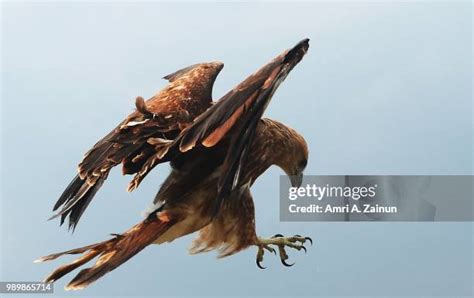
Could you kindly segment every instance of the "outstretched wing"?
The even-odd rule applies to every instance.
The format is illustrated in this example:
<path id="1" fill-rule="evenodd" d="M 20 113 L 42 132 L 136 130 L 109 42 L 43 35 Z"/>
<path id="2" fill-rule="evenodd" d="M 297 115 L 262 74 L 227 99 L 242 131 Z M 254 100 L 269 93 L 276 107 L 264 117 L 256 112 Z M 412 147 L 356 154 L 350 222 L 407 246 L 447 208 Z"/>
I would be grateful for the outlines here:
<path id="1" fill-rule="evenodd" d="M 309 47 L 309 40 L 305 39 L 291 49 L 284 52 L 237 86 L 223 97 L 214 105 L 196 119 L 191 126 L 183 130 L 179 136 L 170 144 L 156 150 L 158 153 L 150 158 L 129 184 L 129 190 L 136 188 L 149 171 L 164 158 L 173 158 L 198 146 L 213 147 L 225 138 L 230 138 L 230 144 L 221 173 L 223 173 L 219 181 L 218 207 L 223 199 L 228 197 L 238 183 L 240 170 L 245 161 L 257 124 L 276 89 L 298 62 L 302 59 Z M 156 141 L 151 138 L 148 142 L 152 144 Z"/>
<path id="2" fill-rule="evenodd" d="M 85 210 L 106 179 L 111 168 L 123 162 L 123 174 L 131 174 L 137 172 L 148 158 L 156 153 L 154 149 L 166 145 L 178 135 L 183 128 L 191 124 L 192 120 L 208 108 L 212 103 L 211 95 L 213 83 L 217 74 L 222 68 L 222 64 L 209 63 L 195 65 L 176 72 L 166 77 L 171 83 L 159 93 L 146 102 L 139 96 L 136 101 L 136 111 L 131 114 L 111 132 L 98 142 L 87 153 L 78 167 L 78 174 L 69 185 L 60 197 L 54 206 L 53 211 L 60 209 L 52 218 L 61 216 L 61 225 L 69 215 L 69 228 L 74 228 Z M 146 141 L 150 138 L 154 138 L 157 142 L 152 146 Z"/>

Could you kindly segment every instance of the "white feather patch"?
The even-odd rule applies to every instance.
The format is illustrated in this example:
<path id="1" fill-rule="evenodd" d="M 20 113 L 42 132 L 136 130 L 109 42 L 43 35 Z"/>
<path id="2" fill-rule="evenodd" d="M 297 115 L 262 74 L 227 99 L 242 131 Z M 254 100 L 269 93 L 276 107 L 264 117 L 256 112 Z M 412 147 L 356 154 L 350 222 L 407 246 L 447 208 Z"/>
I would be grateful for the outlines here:
<path id="1" fill-rule="evenodd" d="M 122 125 L 121 128 L 122 129 L 127 127 L 131 127 L 142 124 L 143 124 L 150 120 L 148 119 L 146 119 L 142 121 L 131 121 L 127 123 Z"/>

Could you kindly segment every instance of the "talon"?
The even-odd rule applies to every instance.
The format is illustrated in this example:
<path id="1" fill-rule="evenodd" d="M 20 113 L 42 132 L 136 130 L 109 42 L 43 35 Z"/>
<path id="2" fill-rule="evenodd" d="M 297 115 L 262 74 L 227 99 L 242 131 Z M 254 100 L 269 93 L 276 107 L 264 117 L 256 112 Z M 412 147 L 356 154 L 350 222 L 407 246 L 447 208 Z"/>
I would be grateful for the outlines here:
<path id="1" fill-rule="evenodd" d="M 282 264 L 287 267 L 290 267 L 294 265 L 295 263 L 290 264 L 286 263 L 287 262 L 283 259 L 281 259 Z"/>
<path id="2" fill-rule="evenodd" d="M 263 246 L 264 248 L 265 249 L 274 254 L 275 256 L 276 254 L 276 253 L 275 249 L 271 248 L 273 247 L 267 246 Z"/>
<path id="3" fill-rule="evenodd" d="M 306 255 L 307 249 L 304 245 L 307 240 L 312 246 L 313 242 L 310 237 L 304 237 L 297 234 L 291 237 L 285 237 L 281 234 L 276 234 L 268 239 L 264 239 L 258 238 L 258 241 L 256 243 L 259 249 L 257 254 L 257 258 L 256 262 L 257 266 L 261 269 L 265 269 L 267 267 L 262 266 L 261 262 L 263 261 L 264 250 L 267 250 L 277 255 L 277 250 L 278 248 L 279 257 L 281 262 L 284 266 L 289 267 L 293 266 L 296 263 L 288 263 L 287 261 L 289 257 L 288 256 L 284 248 L 290 248 L 295 249 L 299 251 L 303 249 Z M 275 249 L 271 247 L 272 245 L 276 246 Z"/>

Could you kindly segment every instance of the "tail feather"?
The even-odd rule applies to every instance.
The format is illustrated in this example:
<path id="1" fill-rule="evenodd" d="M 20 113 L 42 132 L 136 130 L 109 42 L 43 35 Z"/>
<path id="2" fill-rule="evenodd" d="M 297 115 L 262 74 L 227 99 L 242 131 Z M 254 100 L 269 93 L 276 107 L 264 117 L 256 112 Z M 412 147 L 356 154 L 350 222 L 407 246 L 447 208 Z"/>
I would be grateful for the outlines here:
<path id="1" fill-rule="evenodd" d="M 53 282 L 75 269 L 83 265 L 91 260 L 97 256 L 100 252 L 96 250 L 91 250 L 79 258 L 72 262 L 68 264 L 59 267 L 52 273 L 46 278 L 44 282 L 49 282 L 47 283 Z"/>
<path id="2" fill-rule="evenodd" d="M 157 218 L 155 213 L 145 220 L 134 226 L 126 232 L 111 239 L 99 243 L 46 256 L 39 259 L 34 262 L 40 262 L 52 260 L 67 254 L 78 254 L 82 253 L 83 255 L 71 263 L 59 267 L 46 278 L 44 282 L 53 282 L 75 269 L 83 265 L 98 256 L 96 263 L 92 267 L 81 270 L 64 289 L 69 290 L 75 290 L 84 288 L 101 277 L 119 266 L 153 242 L 173 225 L 176 221 L 163 221 Z"/>

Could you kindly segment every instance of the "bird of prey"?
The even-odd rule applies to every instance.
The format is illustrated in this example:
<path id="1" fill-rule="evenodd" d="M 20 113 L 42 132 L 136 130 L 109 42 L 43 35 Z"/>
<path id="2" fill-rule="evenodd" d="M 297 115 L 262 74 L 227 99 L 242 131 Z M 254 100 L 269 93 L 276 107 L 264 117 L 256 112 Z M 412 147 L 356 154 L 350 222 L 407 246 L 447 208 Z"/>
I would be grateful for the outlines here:
<path id="1" fill-rule="evenodd" d="M 57 215 L 62 217 L 61 223 L 69 215 L 70 226 L 75 227 L 80 216 L 106 177 L 111 167 L 123 162 L 124 174 L 136 174 L 129 186 L 129 190 L 136 188 L 149 171 L 159 163 L 170 162 L 172 170 L 154 199 L 156 207 L 144 220 L 122 234 L 114 234 L 111 239 L 84 247 L 42 257 L 38 261 L 52 260 L 65 254 L 83 254 L 78 259 L 57 269 L 46 278 L 45 282 L 52 282 L 97 257 L 96 263 L 91 267 L 80 271 L 65 289 L 82 289 L 102 276 L 120 265 L 152 243 L 159 244 L 172 241 L 177 238 L 198 231 L 199 235 L 191 249 L 193 253 L 220 249 L 220 257 L 228 256 L 253 245 L 258 247 L 256 263 L 260 268 L 265 250 L 279 254 L 282 263 L 288 267 L 286 247 L 307 251 L 303 244 L 312 239 L 296 235 L 288 238 L 278 234 L 268 239 L 258 237 L 255 230 L 255 214 L 250 188 L 257 178 L 272 165 L 277 165 L 289 176 L 293 186 L 300 187 L 308 158 L 308 149 L 304 138 L 294 130 L 276 121 L 262 118 L 263 113 L 278 86 L 301 60 L 309 48 L 309 40 L 305 39 L 289 50 L 285 51 L 234 88 L 215 103 L 211 104 L 210 93 L 215 78 L 222 67 L 221 63 L 202 64 L 181 70 L 168 77 L 172 84 L 147 102 L 137 98 L 136 105 L 137 111 L 131 115 L 112 132 L 94 146 L 79 166 L 79 174 L 68 187 L 54 208 L 63 207 Z M 181 98 L 183 90 L 196 97 Z M 177 91 L 178 97 L 172 97 L 167 90 Z M 173 83 L 179 81 L 186 82 L 188 87 Z"/>

